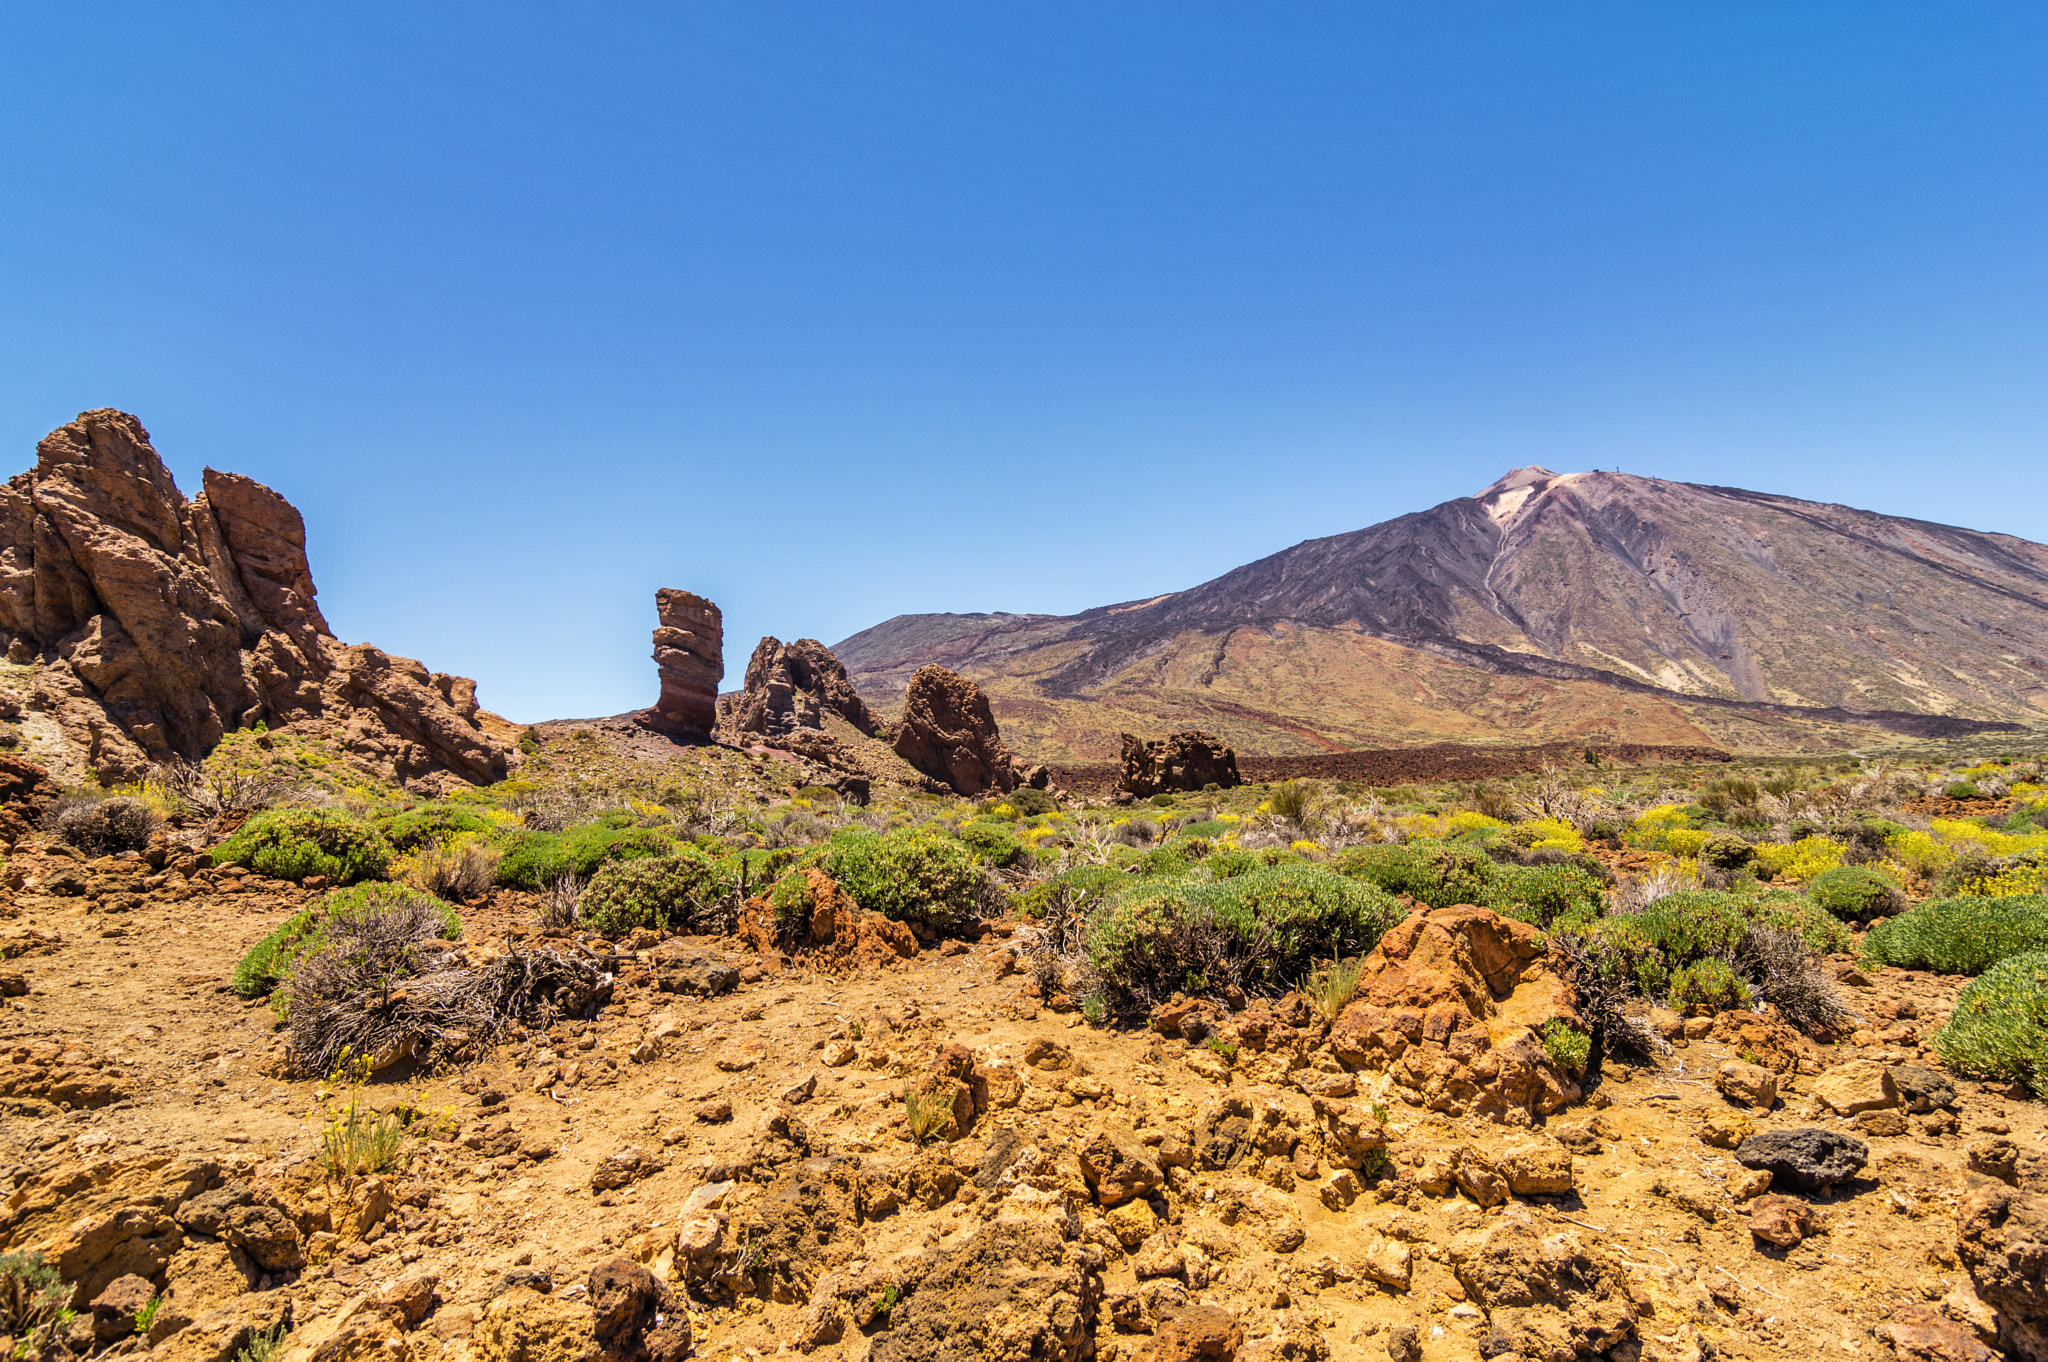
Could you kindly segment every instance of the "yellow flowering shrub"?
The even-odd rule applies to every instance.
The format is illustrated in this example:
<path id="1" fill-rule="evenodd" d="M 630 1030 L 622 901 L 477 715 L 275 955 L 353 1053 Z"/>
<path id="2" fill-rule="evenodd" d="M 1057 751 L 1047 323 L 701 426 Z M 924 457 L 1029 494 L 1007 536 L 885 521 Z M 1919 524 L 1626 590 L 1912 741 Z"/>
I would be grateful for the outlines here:
<path id="1" fill-rule="evenodd" d="M 1998 875 L 1976 879 L 1965 886 L 1965 893 L 1989 897 L 2048 894 L 2048 866 L 2036 863 L 2014 865 Z"/>
<path id="2" fill-rule="evenodd" d="M 1537 833 L 1537 840 L 1531 843 L 1532 849 L 1554 849 L 1567 852 L 1578 852 L 1584 849 L 1584 838 L 1572 824 L 1556 818 L 1539 818 L 1520 825 L 1523 831 Z"/>
<path id="3" fill-rule="evenodd" d="M 1758 866 L 1775 877 L 1802 884 L 1821 872 L 1844 864 L 1845 848 L 1842 843 L 1820 836 L 1810 836 L 1790 845 L 1760 845 L 1755 850 L 1755 861 Z"/>
<path id="4" fill-rule="evenodd" d="M 1954 859 L 1956 853 L 1936 840 L 1930 833 L 1919 831 L 1908 831 L 1888 839 L 1889 860 L 1909 869 L 1912 874 L 1925 878 L 1931 878 Z"/>
<path id="5" fill-rule="evenodd" d="M 1979 824 L 1962 820 L 1932 819 L 1931 824 L 1935 834 L 1950 843 L 1966 842 L 1975 844 L 1992 855 L 2009 856 L 2035 850 L 2048 849 L 2048 830 L 2034 833 L 2007 833 L 1986 828 Z"/>
<path id="6" fill-rule="evenodd" d="M 1459 810 L 1449 815 L 1447 821 L 1448 830 L 1454 834 L 1468 833 L 1483 828 L 1502 828 L 1508 826 L 1505 821 L 1485 815 L 1475 810 Z"/>
<path id="7" fill-rule="evenodd" d="M 1290 843 L 1290 850 L 1304 854 L 1320 854 L 1322 849 L 1319 844 L 1314 841 L 1305 839 L 1296 839 Z"/>
<path id="8" fill-rule="evenodd" d="M 1662 836 L 1664 849 L 1677 856 L 1696 858 L 1705 847 L 1709 834 L 1699 829 L 1681 827 L 1671 829 Z"/>

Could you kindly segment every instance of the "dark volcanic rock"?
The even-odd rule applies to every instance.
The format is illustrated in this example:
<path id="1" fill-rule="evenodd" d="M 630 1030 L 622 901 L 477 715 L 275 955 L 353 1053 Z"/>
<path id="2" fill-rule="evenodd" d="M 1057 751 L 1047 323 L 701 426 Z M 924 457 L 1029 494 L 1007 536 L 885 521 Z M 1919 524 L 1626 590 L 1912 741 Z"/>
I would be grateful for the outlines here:
<path id="1" fill-rule="evenodd" d="M 712 601 L 680 589 L 665 588 L 656 590 L 658 624 L 652 637 L 662 691 L 654 708 L 657 716 L 675 726 L 707 737 L 715 729 L 718 715 L 718 684 L 724 675 L 722 655 L 722 613 Z"/>
<path id="2" fill-rule="evenodd" d="M 135 417 L 105 408 L 85 413 L 40 442 L 36 467 L 0 487 L 0 632 L 12 655 L 37 657 L 31 707 L 44 711 L 103 779 L 133 781 L 155 764 L 204 757 L 226 732 L 263 722 L 331 739 L 368 773 L 426 790 L 504 778 L 515 757 L 510 740 L 487 731 L 469 680 L 436 673 L 363 644 L 348 648 L 333 637 L 316 604 L 301 516 L 281 495 L 245 477 L 208 470 L 199 497 L 184 498 Z"/>
<path id="3" fill-rule="evenodd" d="M 1198 730 L 1183 730 L 1162 741 L 1147 741 L 1133 734 L 1122 734 L 1122 775 L 1117 787 L 1142 798 L 1165 790 L 1198 791 L 1211 784 L 1227 789 L 1241 784 L 1234 750 L 1212 735 Z"/>
<path id="4" fill-rule="evenodd" d="M 945 668 L 933 665 L 920 668 L 912 678 L 895 744 L 896 752 L 921 772 L 948 785 L 958 794 L 971 795 L 1015 789 L 1018 780 L 985 695 L 973 681 Z"/>
<path id="5" fill-rule="evenodd" d="M 1868 1147 L 1861 1139 L 1820 1128 L 1808 1127 L 1785 1131 L 1761 1131 L 1744 1139 L 1735 1152 L 1737 1161 L 1747 1168 L 1769 1170 L 1773 1186 L 1805 1192 L 1823 1191 L 1855 1176 L 1867 1163 Z"/>

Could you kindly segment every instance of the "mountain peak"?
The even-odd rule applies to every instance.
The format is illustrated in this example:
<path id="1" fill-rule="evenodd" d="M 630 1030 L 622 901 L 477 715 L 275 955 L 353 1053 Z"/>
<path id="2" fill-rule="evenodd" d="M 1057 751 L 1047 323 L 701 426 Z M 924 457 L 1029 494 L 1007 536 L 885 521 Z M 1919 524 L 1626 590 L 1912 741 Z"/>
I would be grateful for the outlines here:
<path id="1" fill-rule="evenodd" d="M 1513 469 L 1477 494 L 1474 499 L 1484 502 L 1508 492 L 1534 487 L 1556 478 L 1558 474 L 1540 465 L 1530 465 Z"/>

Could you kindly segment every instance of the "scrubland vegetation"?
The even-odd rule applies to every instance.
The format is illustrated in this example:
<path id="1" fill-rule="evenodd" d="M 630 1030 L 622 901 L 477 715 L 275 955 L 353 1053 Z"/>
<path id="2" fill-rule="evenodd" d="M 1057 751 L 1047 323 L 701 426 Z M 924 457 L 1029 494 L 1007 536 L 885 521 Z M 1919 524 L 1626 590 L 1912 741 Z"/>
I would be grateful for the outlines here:
<path id="1" fill-rule="evenodd" d="M 239 966 L 234 985 L 248 995 L 300 996 L 294 979 L 385 914 L 405 917 L 377 968 L 402 971 L 420 939 L 453 932 L 460 905 L 499 892 L 528 894 L 537 931 L 592 934 L 725 932 L 757 895 L 785 919 L 802 907 L 802 871 L 823 870 L 860 905 L 932 937 L 974 933 L 978 920 L 1010 914 L 1032 925 L 1032 961 L 1043 995 L 1105 1024 L 1133 1024 L 1172 996 L 1305 993 L 1325 1005 L 1356 983 L 1356 963 L 1416 906 L 1483 905 L 1540 930 L 1579 988 L 1594 1047 L 1642 1047 L 1645 1034 L 1627 1018 L 1652 1003 L 1690 1014 L 1767 1006 L 1814 1035 L 1854 1025 L 1822 958 L 1859 953 L 1867 968 L 1896 966 L 1986 977 L 1940 1043 L 1958 1069 L 2037 1082 L 2041 1069 L 2041 951 L 2048 948 L 2048 792 L 2041 762 L 2000 758 L 1951 767 L 1772 763 L 1728 768 L 1558 769 L 1512 782 L 1384 788 L 1308 781 L 1160 796 L 1129 806 L 1068 806 L 1030 788 L 977 803 L 900 793 L 857 808 L 823 786 L 792 787 L 736 758 L 726 767 L 623 769 L 572 739 L 533 761 L 525 778 L 432 801 L 330 779 L 317 747 L 237 734 L 203 767 L 129 790 L 74 796 L 51 812 L 49 828 L 90 853 L 139 845 L 166 819 L 219 823 L 212 861 L 328 889 L 327 898 L 274 930 Z"/>

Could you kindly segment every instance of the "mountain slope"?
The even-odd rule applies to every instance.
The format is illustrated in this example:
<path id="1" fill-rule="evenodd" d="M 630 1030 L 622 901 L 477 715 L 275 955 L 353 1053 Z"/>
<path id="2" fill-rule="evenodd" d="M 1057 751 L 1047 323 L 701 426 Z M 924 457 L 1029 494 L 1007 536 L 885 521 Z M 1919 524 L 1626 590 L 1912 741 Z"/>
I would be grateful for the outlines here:
<path id="1" fill-rule="evenodd" d="M 1602 737 L 1640 741 L 1737 741 L 1752 747 L 1844 738 L 1880 713 L 2026 723 L 2048 718 L 2048 548 L 2025 540 L 1765 494 L 1609 473 L 1558 474 L 1526 467 L 1477 494 L 1348 534 L 1307 541 L 1185 591 L 1066 616 L 902 616 L 851 637 L 835 649 L 863 689 L 889 694 L 922 662 L 943 661 L 984 681 L 1006 726 L 1046 724 L 1038 756 L 1100 756 L 1111 717 L 1143 727 L 1238 712 L 1251 750 L 1284 751 L 1402 741 Z M 1878 726 L 1911 731 L 1961 727 L 1898 718 Z"/>

